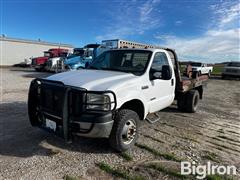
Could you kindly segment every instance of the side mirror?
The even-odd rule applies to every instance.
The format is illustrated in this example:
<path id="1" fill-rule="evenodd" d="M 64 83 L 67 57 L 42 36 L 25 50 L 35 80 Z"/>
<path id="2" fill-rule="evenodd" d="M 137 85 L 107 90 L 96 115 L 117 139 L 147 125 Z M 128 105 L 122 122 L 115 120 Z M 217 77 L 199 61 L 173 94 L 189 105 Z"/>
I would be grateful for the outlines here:
<path id="1" fill-rule="evenodd" d="M 159 70 L 152 68 L 150 70 L 150 80 L 161 79 L 162 77 L 162 72 Z"/>
<path id="2" fill-rule="evenodd" d="M 170 66 L 168 65 L 163 65 L 162 68 L 162 79 L 165 80 L 170 80 L 172 77 L 172 70 Z"/>

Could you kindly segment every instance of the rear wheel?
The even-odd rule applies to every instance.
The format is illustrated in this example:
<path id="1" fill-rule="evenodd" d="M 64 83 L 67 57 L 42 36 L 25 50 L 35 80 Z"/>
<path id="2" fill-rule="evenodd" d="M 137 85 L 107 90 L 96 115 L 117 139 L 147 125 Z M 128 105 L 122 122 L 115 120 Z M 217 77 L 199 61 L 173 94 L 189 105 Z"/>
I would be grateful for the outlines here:
<path id="1" fill-rule="evenodd" d="M 188 112 L 192 112 L 190 113 L 196 112 L 198 106 L 199 98 L 199 92 L 196 90 L 190 90 L 186 95 L 186 109 L 184 109 Z"/>
<path id="2" fill-rule="evenodd" d="M 126 151 L 134 145 L 138 137 L 139 121 L 139 117 L 137 113 L 131 110 L 125 109 L 123 109 L 119 111 L 115 119 L 111 134 L 110 135 L 110 143 L 111 147 L 120 152 Z"/>

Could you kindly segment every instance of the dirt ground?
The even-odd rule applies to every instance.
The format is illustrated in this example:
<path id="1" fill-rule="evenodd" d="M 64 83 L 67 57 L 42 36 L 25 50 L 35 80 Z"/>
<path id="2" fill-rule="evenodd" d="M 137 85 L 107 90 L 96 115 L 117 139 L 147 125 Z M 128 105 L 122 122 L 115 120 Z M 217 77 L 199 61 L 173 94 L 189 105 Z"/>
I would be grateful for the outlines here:
<path id="1" fill-rule="evenodd" d="M 205 164 L 210 160 L 213 164 L 224 165 L 235 165 L 238 169 L 238 175 L 240 168 L 240 80 L 223 80 L 216 78 L 210 80 L 204 94 L 204 98 L 200 103 L 197 113 L 183 113 L 177 110 L 175 104 L 159 113 L 161 120 L 154 124 L 144 123 L 141 128 L 141 133 L 136 146 L 128 152 L 123 154 L 116 153 L 109 147 L 107 139 L 91 139 L 76 137 L 72 144 L 66 144 L 62 139 L 37 128 L 30 127 L 27 114 L 27 95 L 30 82 L 33 78 L 40 77 L 45 77 L 51 75 L 47 73 L 38 73 L 31 69 L 12 68 L 8 69 L 1 69 L 3 91 L 1 97 L 2 101 L 0 104 L 0 179 L 101 179 L 109 179 L 120 177 L 127 179 L 175 179 L 182 178 L 179 174 L 179 161 L 183 160 L 194 161 L 200 164 Z M 234 179 L 240 179 L 237 175 Z M 191 180 L 195 177 L 187 177 Z"/>

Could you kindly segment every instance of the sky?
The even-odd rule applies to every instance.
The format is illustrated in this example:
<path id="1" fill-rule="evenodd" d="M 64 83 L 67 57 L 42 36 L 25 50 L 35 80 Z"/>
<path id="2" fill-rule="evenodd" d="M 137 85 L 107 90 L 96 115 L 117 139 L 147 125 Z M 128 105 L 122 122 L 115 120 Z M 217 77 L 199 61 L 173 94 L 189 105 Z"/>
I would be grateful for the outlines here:
<path id="1" fill-rule="evenodd" d="M 71 44 L 76 47 L 81 47 L 89 43 L 99 43 L 103 40 L 110 39 L 122 39 L 175 48 L 180 60 L 189 61 L 187 60 L 201 61 L 209 63 L 216 63 L 226 61 L 240 61 L 240 0 L 77 0 L 0 0 L 1 28 L 1 34 L 11 37 L 30 39 L 39 39 L 46 41 Z"/>

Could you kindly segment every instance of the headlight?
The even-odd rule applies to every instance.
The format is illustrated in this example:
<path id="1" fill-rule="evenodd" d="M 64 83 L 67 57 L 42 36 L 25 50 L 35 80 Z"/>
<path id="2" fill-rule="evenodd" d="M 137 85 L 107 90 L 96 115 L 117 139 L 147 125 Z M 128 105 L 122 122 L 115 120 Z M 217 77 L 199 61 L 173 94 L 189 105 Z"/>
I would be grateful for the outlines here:
<path id="1" fill-rule="evenodd" d="M 109 96 L 108 95 L 100 94 L 87 94 L 87 104 L 86 108 L 90 110 L 100 110 L 107 111 L 111 110 L 111 101 Z"/>

